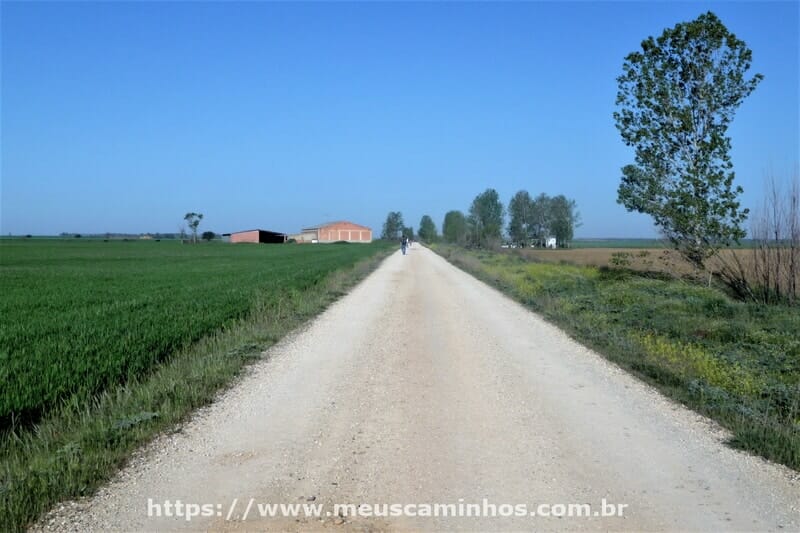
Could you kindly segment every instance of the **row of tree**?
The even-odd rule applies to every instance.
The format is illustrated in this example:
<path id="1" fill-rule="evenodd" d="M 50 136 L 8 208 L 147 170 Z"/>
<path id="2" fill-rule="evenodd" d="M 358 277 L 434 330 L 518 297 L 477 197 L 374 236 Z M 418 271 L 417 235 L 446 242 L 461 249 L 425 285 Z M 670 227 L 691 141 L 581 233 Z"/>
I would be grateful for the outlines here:
<path id="1" fill-rule="evenodd" d="M 467 214 L 457 210 L 449 211 L 445 216 L 442 228 L 442 237 L 446 242 L 475 247 L 497 247 L 504 239 L 503 231 L 506 214 L 510 217 L 506 236 L 509 241 L 520 246 L 544 246 L 548 238 L 555 237 L 558 247 L 568 247 L 574 235 L 574 229 L 580 225 L 580 216 L 576 208 L 576 203 L 562 195 L 551 197 L 543 193 L 534 198 L 526 191 L 521 190 L 512 197 L 507 212 L 496 190 L 490 188 L 475 197 Z M 414 237 L 413 228 L 404 226 L 401 212 L 390 212 L 383 226 L 382 238 L 395 240 L 403 236 Z M 429 215 L 424 215 L 420 221 L 418 235 L 422 241 L 433 242 L 439 239 L 435 223 Z"/>
<path id="2" fill-rule="evenodd" d="M 503 227 L 506 214 L 508 215 L 507 237 L 510 242 L 522 246 L 544 246 L 549 237 L 555 237 L 559 247 L 568 247 L 574 236 L 574 229 L 580 225 L 580 216 L 576 208 L 576 203 L 562 195 L 551 197 L 545 194 L 541 194 L 534 198 L 525 190 L 518 191 L 511 199 L 507 213 L 496 190 L 488 189 L 473 199 L 467 215 L 457 210 L 450 211 L 445 216 L 442 230 L 444 241 L 453 243 L 476 247 L 496 247 L 503 239 Z"/>
<path id="3" fill-rule="evenodd" d="M 567 198 L 563 195 L 551 197 L 543 193 L 533 199 L 526 190 L 521 190 L 514 195 L 509 204 L 509 210 L 510 222 L 508 228 L 508 233 L 511 241 L 516 244 L 524 246 L 532 245 L 537 246 L 544 246 L 548 237 L 555 237 L 558 247 L 568 247 L 574 236 L 574 230 L 581 225 L 579 212 L 576 207 L 576 202 Z"/>

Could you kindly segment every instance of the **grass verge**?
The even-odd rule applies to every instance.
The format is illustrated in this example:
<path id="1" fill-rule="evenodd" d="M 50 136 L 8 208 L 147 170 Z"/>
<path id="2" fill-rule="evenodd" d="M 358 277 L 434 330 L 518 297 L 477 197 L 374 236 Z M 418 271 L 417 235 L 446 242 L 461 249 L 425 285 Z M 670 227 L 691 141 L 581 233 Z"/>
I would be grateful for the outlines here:
<path id="1" fill-rule="evenodd" d="M 86 401 L 69 400 L 47 414 L 33 427 L 6 432 L 0 439 L 0 531 L 21 531 L 57 502 L 90 495 L 122 466 L 133 451 L 151 440 L 154 436 L 184 420 L 194 409 L 207 404 L 241 372 L 246 365 L 262 358 L 262 352 L 282 337 L 320 312 L 373 270 L 394 248 L 387 247 L 350 268 L 333 272 L 309 290 L 287 290 L 282 298 L 257 302 L 248 315 L 174 353 L 150 374 L 110 388 Z"/>
<path id="2" fill-rule="evenodd" d="M 433 249 L 453 264 L 501 290 L 568 332 L 572 337 L 653 385 L 668 396 L 717 421 L 732 433 L 730 444 L 800 471 L 800 315 L 794 307 L 737 302 L 718 290 L 671 277 L 624 270 L 571 265 L 538 263 L 520 255 L 469 250 L 437 244 Z"/>

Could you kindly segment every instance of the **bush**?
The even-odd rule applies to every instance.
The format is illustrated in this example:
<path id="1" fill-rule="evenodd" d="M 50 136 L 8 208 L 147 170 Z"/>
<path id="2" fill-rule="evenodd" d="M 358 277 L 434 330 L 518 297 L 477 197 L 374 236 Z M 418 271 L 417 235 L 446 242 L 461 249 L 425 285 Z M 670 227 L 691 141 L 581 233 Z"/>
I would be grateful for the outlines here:
<path id="1" fill-rule="evenodd" d="M 612 254 L 611 263 L 614 267 L 621 268 L 625 268 L 631 266 L 631 259 L 633 256 L 633 254 L 626 252 L 616 252 Z"/>

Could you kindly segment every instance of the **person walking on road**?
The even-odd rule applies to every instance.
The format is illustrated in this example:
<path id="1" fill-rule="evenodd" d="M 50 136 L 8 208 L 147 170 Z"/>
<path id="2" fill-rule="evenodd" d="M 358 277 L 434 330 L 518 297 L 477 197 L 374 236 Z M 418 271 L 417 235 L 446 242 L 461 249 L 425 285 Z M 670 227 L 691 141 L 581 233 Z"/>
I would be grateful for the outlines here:
<path id="1" fill-rule="evenodd" d="M 406 252 L 408 244 L 408 238 L 404 235 L 401 240 L 401 246 L 402 254 L 406 256 Z"/>

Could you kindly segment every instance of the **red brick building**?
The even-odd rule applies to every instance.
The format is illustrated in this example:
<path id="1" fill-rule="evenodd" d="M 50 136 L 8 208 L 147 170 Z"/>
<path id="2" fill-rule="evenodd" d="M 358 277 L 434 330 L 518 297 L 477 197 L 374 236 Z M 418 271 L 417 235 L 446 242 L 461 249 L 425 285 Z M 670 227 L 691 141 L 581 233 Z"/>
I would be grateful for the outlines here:
<path id="1" fill-rule="evenodd" d="M 290 236 L 300 242 L 308 242 L 329 243 L 341 241 L 360 243 L 368 243 L 372 241 L 372 231 L 370 228 L 346 221 L 337 221 L 301 229 L 301 234 Z"/>

